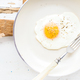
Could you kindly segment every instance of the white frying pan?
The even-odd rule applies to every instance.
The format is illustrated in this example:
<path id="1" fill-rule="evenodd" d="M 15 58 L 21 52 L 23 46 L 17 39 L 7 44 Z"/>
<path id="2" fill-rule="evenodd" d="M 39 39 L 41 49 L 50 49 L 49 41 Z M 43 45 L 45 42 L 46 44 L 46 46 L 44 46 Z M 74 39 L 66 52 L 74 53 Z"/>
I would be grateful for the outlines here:
<path id="1" fill-rule="evenodd" d="M 14 40 L 16 48 L 21 58 L 32 68 L 36 71 L 39 72 L 43 71 L 55 58 L 59 56 L 65 52 L 65 48 L 58 50 L 48 50 L 43 47 L 35 38 L 35 34 L 34 30 L 36 21 L 37 21 L 42 18 L 48 15 L 57 14 L 62 14 L 64 12 L 71 12 L 75 13 L 80 19 L 80 9 L 79 11 L 80 5 L 80 0 L 30 0 L 26 2 L 20 10 L 17 15 L 15 20 L 14 27 Z M 70 55 L 72 54 L 67 55 L 57 67 L 49 73 L 49 76 L 63 76 L 68 75 L 75 72 L 76 70 L 77 72 L 80 68 L 80 47 L 75 53 L 75 54 Z"/>

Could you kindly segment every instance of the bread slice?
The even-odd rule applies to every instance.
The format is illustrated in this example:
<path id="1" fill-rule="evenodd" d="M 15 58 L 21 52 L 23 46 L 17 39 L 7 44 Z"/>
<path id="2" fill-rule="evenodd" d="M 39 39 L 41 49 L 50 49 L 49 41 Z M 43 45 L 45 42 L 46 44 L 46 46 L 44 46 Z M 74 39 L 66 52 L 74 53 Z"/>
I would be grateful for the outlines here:
<path id="1" fill-rule="evenodd" d="M 28 0 L 23 0 L 23 3 L 26 3 L 24 2 Z"/>
<path id="2" fill-rule="evenodd" d="M 10 20 L 0 19 L 0 34 L 4 33 L 5 36 L 12 36 L 13 34 L 13 28 L 14 20 Z"/>

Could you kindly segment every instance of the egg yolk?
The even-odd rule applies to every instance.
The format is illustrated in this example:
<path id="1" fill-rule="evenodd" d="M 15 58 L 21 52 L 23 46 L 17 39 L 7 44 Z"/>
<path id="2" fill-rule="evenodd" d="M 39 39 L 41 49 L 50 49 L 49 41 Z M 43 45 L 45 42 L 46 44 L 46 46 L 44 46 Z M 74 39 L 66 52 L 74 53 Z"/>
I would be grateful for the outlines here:
<path id="1" fill-rule="evenodd" d="M 49 23 L 45 25 L 44 29 L 44 33 L 47 38 L 52 39 L 56 38 L 57 37 L 59 33 L 59 29 L 57 25 L 55 23 L 51 22 L 49 22 Z"/>

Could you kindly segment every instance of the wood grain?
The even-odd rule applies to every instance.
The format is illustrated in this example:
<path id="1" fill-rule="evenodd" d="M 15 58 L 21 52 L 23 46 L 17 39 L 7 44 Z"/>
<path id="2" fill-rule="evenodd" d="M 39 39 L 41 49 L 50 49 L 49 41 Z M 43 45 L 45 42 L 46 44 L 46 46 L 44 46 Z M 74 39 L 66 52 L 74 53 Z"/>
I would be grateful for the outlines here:
<path id="1" fill-rule="evenodd" d="M 12 36 L 13 34 L 13 28 L 14 20 L 10 20 L 0 19 L 0 33 L 4 33 L 6 37 L 7 36 Z"/>

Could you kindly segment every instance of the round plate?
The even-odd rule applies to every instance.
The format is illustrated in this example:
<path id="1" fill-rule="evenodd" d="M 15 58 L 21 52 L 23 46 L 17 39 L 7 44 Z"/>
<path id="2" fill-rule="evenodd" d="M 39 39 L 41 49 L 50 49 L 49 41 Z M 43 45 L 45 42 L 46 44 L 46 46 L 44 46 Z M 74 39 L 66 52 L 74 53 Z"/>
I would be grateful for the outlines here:
<path id="1" fill-rule="evenodd" d="M 80 19 L 80 9 L 79 11 L 80 5 L 80 0 L 65 0 L 67 1 L 63 0 L 29 0 L 29 2 L 28 0 L 20 10 L 18 13 L 18 15 L 16 17 L 14 25 L 14 39 L 15 45 L 19 53 L 19 54 L 29 66 L 35 70 L 35 71 L 40 72 L 46 68 L 54 59 L 58 57 L 66 51 L 66 49 L 65 48 L 58 50 L 48 50 L 43 47 L 35 38 L 35 34 L 36 35 L 34 31 L 36 21 L 37 21 L 42 18 L 48 15 L 57 14 L 62 14 L 64 12 L 71 12 L 75 13 Z M 49 73 L 49 76 L 63 76 L 68 75 L 80 69 L 80 63 L 79 65 L 80 59 L 80 50 L 79 50 L 80 48 L 78 48 L 74 53 L 70 54 L 69 54 L 62 60 L 58 66 Z"/>

